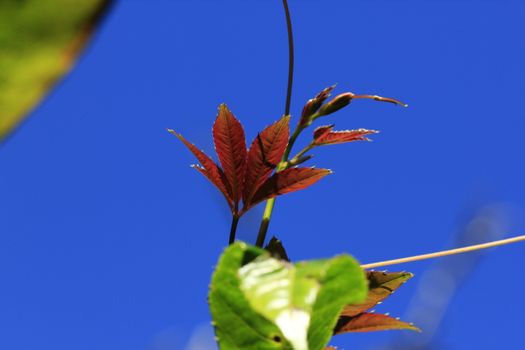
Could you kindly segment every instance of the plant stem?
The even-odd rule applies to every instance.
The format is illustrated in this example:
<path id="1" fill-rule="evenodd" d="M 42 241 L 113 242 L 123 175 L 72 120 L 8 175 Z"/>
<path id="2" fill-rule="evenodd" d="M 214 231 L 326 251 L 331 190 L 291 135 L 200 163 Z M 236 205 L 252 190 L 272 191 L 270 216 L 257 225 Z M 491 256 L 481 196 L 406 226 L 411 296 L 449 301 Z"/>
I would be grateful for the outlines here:
<path id="1" fill-rule="evenodd" d="M 267 200 L 259 230 L 256 242 L 256 246 L 260 247 L 262 248 L 264 244 L 266 236 L 266 235 L 269 225 L 275 202 L 275 198 L 270 198 L 272 199 Z"/>
<path id="2" fill-rule="evenodd" d="M 236 231 L 239 220 L 239 215 L 235 214 L 232 216 L 232 220 L 229 238 L 229 245 L 230 245 L 235 242 Z"/>
<path id="3" fill-rule="evenodd" d="M 290 111 L 292 91 L 294 70 L 294 44 L 291 17 L 287 0 L 283 0 L 283 5 L 285 13 L 288 37 L 289 57 L 289 64 L 288 75 L 287 90 L 284 115 L 289 115 Z"/>
<path id="4" fill-rule="evenodd" d="M 268 229 L 273 210 L 275 203 L 276 198 L 271 198 L 265 202 L 266 204 L 259 230 L 256 242 L 256 246 L 263 247 Z M 276 166 L 276 173 L 286 168 L 288 158 L 294 143 L 299 135 L 303 128 L 297 126 L 289 141 L 282 158 L 280 163 Z"/>
<path id="5" fill-rule="evenodd" d="M 287 0 L 282 0 L 286 19 L 288 37 L 289 57 L 287 91 L 285 105 L 284 115 L 289 115 L 290 113 L 294 68 L 294 44 L 291 17 Z M 268 229 L 275 202 L 275 198 L 272 198 L 267 201 L 263 215 L 256 242 L 256 246 L 263 247 Z M 298 126 L 291 137 L 288 144 L 281 161 L 277 167 L 276 171 L 282 170 L 288 159 L 291 150 L 295 141 L 302 130 L 303 129 Z"/>
<path id="6" fill-rule="evenodd" d="M 515 243 L 521 241 L 525 241 L 525 235 L 515 237 L 491 242 L 482 244 L 473 245 L 465 247 L 453 249 L 437 252 L 398 259 L 396 259 L 361 265 L 362 269 L 368 269 L 387 266 L 411 262 L 441 257 L 463 253 L 484 249 L 495 247 L 508 244 Z"/>
<path id="7" fill-rule="evenodd" d="M 290 160 L 289 164 L 290 163 L 293 165 L 295 161 L 296 161 L 313 148 L 316 146 L 312 143 L 309 144 L 309 145 L 304 148 L 299 152 L 291 159 Z"/>

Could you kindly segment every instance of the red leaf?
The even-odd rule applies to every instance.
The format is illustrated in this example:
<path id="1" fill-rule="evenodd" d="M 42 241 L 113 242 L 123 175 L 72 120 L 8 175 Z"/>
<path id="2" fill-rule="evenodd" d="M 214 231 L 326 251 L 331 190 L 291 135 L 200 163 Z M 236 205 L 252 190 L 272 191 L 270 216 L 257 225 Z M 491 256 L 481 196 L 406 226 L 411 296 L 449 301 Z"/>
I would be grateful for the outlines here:
<path id="1" fill-rule="evenodd" d="M 307 168 L 289 168 L 274 174 L 274 175 L 267 180 L 256 192 L 250 205 L 250 207 L 262 201 L 284 194 L 300 190 L 305 188 L 315 183 L 323 177 L 331 173 L 331 171 L 327 169 Z M 247 210 L 248 208 L 243 209 Z"/>
<path id="2" fill-rule="evenodd" d="M 269 176 L 281 160 L 288 142 L 289 134 L 289 116 L 284 116 L 280 120 L 266 128 L 256 137 L 252 143 L 247 156 L 247 163 L 243 193 L 243 200 L 245 207 L 249 205 L 252 198 L 256 191 Z"/>
<path id="3" fill-rule="evenodd" d="M 225 197 L 230 207 L 233 211 L 233 202 L 231 190 L 225 175 L 223 172 L 212 159 L 199 149 L 193 144 L 189 142 L 180 134 L 174 131 L 175 130 L 168 129 L 168 131 L 179 138 L 189 150 L 193 153 L 200 163 L 201 163 L 202 167 L 198 166 L 192 166 L 211 181 L 222 193 Z"/>
<path id="4" fill-rule="evenodd" d="M 312 116 L 318 111 L 326 99 L 330 97 L 331 93 L 335 88 L 335 84 L 323 90 L 313 98 L 307 101 L 307 102 L 303 108 L 299 125 L 304 126 L 311 124 L 312 120 Z"/>
<path id="5" fill-rule="evenodd" d="M 377 271 L 367 271 L 367 276 L 369 283 L 369 291 L 366 299 L 363 303 L 350 305 L 345 306 L 345 307 L 341 313 L 341 316 L 353 317 L 358 315 L 375 306 L 387 298 L 396 290 L 413 276 L 413 274 L 406 272 L 392 272 L 392 273 Z"/>
<path id="6" fill-rule="evenodd" d="M 219 112 L 213 127 L 213 135 L 215 148 L 223 170 L 232 190 L 232 198 L 236 209 L 241 197 L 246 165 L 246 159 L 247 151 L 245 141 L 245 136 L 243 128 L 239 121 L 233 115 L 226 105 L 222 104 L 219 108 Z"/>
<path id="7" fill-rule="evenodd" d="M 365 135 L 375 134 L 379 132 L 375 130 L 361 129 L 352 130 L 336 131 L 327 130 L 326 127 L 321 127 L 326 129 L 317 129 L 316 130 L 317 133 L 314 132 L 314 145 L 327 145 L 338 144 L 356 141 L 371 141 Z"/>
<path id="8" fill-rule="evenodd" d="M 332 124 L 330 125 L 320 126 L 315 129 L 313 135 L 314 140 L 319 138 L 332 131 L 334 126 L 334 124 Z"/>
<path id="9" fill-rule="evenodd" d="M 334 334 L 339 334 L 353 332 L 364 332 L 390 330 L 407 330 L 420 331 L 420 329 L 411 324 L 399 320 L 383 314 L 368 313 L 364 313 L 354 317 L 344 317 L 340 319 L 335 329 Z"/>

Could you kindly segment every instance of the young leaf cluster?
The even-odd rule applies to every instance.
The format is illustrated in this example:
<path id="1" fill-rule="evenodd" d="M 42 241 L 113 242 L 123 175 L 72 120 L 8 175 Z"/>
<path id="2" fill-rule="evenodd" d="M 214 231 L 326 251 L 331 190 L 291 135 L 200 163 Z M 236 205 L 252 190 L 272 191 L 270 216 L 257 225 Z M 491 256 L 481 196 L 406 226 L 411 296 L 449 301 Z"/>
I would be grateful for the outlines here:
<path id="1" fill-rule="evenodd" d="M 277 196 L 304 189 L 315 183 L 332 172 L 328 169 L 298 166 L 313 157 L 307 153 L 315 147 L 359 141 L 369 141 L 368 136 L 378 132 L 374 130 L 362 129 L 334 131 L 334 125 L 319 126 L 313 133 L 313 138 L 308 146 L 290 158 L 290 152 L 299 135 L 317 119 L 333 113 L 348 105 L 354 99 L 367 98 L 406 106 L 397 100 L 373 95 L 358 95 L 348 92 L 336 96 L 327 102 L 335 85 L 325 89 L 307 102 L 303 108 L 300 119 L 293 133 L 290 135 L 290 116 L 286 115 L 260 132 L 247 148 L 243 126 L 225 104 L 220 105 L 212 131 L 215 148 L 220 165 L 180 134 L 170 129 L 171 133 L 178 137 L 195 156 L 200 164 L 192 166 L 202 174 L 222 193 L 230 208 L 233 219 L 229 243 L 234 241 L 237 222 L 242 215 L 261 202 L 271 200 Z M 259 232 L 258 243 L 262 248 L 269 218 L 263 218 L 263 230 Z"/>
<path id="2" fill-rule="evenodd" d="M 213 127 L 213 138 L 216 152 L 221 165 L 217 165 L 212 159 L 194 145 L 186 140 L 182 135 L 170 129 L 171 133 L 177 136 L 199 160 L 200 164 L 193 166 L 214 184 L 224 196 L 234 217 L 240 217 L 257 204 L 270 198 L 306 188 L 328 174 L 331 170 L 308 167 L 301 168 L 295 167 L 272 174 L 279 164 L 282 158 L 289 141 L 289 116 L 285 116 L 266 128 L 255 137 L 247 150 L 243 127 L 224 103 L 219 108 L 218 114 Z"/>

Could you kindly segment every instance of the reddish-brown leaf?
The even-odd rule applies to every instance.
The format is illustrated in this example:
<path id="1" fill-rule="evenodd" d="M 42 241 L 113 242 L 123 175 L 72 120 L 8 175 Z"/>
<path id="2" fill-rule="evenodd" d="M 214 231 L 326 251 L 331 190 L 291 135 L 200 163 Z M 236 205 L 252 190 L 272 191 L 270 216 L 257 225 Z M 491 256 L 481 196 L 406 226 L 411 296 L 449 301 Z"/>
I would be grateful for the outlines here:
<path id="1" fill-rule="evenodd" d="M 274 175 L 267 180 L 256 192 L 250 205 L 250 207 L 262 201 L 284 194 L 296 191 L 301 190 L 315 183 L 325 176 L 331 173 L 331 171 L 327 169 L 307 168 L 289 168 L 274 174 Z"/>
<path id="2" fill-rule="evenodd" d="M 223 170 L 230 185 L 232 192 L 232 198 L 236 208 L 242 194 L 242 190 L 246 165 L 246 161 L 247 151 L 245 141 L 245 136 L 243 128 L 240 122 L 233 115 L 226 105 L 222 104 L 219 108 L 218 114 L 213 127 L 213 137 L 216 151 Z"/>
<path id="3" fill-rule="evenodd" d="M 365 135 L 375 134 L 379 132 L 375 130 L 361 129 L 352 130 L 336 131 L 327 130 L 324 126 L 320 131 L 318 127 L 317 131 L 317 138 L 314 132 L 314 145 L 329 145 L 338 144 L 357 141 L 370 141 Z"/>
<path id="4" fill-rule="evenodd" d="M 303 108 L 299 125 L 304 126 L 309 125 L 312 121 L 312 117 L 319 109 L 327 98 L 330 97 L 331 93 L 334 89 L 336 85 L 333 85 L 323 90 L 317 95 L 313 98 L 307 101 L 307 102 Z"/>
<path id="5" fill-rule="evenodd" d="M 184 144 L 195 156 L 202 166 L 192 166 L 212 182 L 222 193 L 226 199 L 229 205 L 233 210 L 233 201 L 231 189 L 224 173 L 211 158 L 193 144 L 188 141 L 180 134 L 173 130 L 169 129 L 167 130 L 181 140 Z"/>
<path id="6" fill-rule="evenodd" d="M 243 192 L 243 201 L 245 206 L 248 206 L 256 191 L 270 175 L 280 162 L 288 142 L 289 136 L 289 116 L 284 116 L 280 120 L 266 128 L 254 139 L 248 152 L 246 171 Z"/>
<path id="7" fill-rule="evenodd" d="M 329 133 L 333 130 L 334 124 L 330 124 L 332 125 L 326 125 L 317 127 L 314 131 L 313 136 L 314 140 L 324 136 L 325 134 Z"/>
<path id="8" fill-rule="evenodd" d="M 365 332 L 389 330 L 407 330 L 420 331 L 420 329 L 411 324 L 398 320 L 387 315 L 371 313 L 363 313 L 355 317 L 342 317 L 339 321 L 334 331 L 334 334 L 339 334 L 353 332 Z"/>
<path id="9" fill-rule="evenodd" d="M 372 308 L 383 301 L 408 280 L 413 277 L 413 274 L 406 272 L 395 272 L 391 273 L 378 271 L 367 271 L 367 276 L 369 283 L 369 291 L 366 299 L 363 303 L 350 305 L 345 306 L 340 316 L 354 317 Z"/>

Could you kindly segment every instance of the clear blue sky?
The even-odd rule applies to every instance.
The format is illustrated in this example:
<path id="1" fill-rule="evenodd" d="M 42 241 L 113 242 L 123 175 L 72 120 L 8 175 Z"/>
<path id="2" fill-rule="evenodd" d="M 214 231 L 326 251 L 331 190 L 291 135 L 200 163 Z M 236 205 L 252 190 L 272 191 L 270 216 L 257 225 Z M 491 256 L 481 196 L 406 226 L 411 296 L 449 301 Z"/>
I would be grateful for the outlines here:
<path id="1" fill-rule="evenodd" d="M 206 294 L 213 265 L 228 239 L 229 213 L 219 193 L 189 166 L 195 159 L 165 128 L 174 128 L 212 154 L 211 127 L 219 103 L 226 102 L 244 124 L 248 138 L 282 115 L 287 64 L 287 47 L 281 1 L 170 1 L 120 0 L 71 75 L 0 150 L 0 348 L 12 350 L 155 350 L 184 349 L 194 331 L 209 322 Z M 296 118 L 304 102 L 325 87 L 338 82 L 338 92 L 375 93 L 400 99 L 411 105 L 407 109 L 362 100 L 326 121 L 341 129 L 362 127 L 382 130 L 374 142 L 328 147 L 317 152 L 312 164 L 333 169 L 335 173 L 310 189 L 279 199 L 270 231 L 284 241 L 293 259 L 324 257 L 348 251 L 364 263 L 449 248 L 454 234 L 481 208 L 498 206 L 512 219 L 501 227 L 501 234 L 524 234 L 525 182 L 525 116 L 523 100 L 525 93 L 525 4 L 521 1 L 444 0 L 440 1 L 335 1 L 290 0 L 296 34 L 296 78 L 292 109 Z M 523 338 L 525 244 L 489 251 L 457 292 L 439 330 L 443 349 L 519 348 Z M 431 261 L 396 267 L 415 272 L 417 276 L 382 306 L 381 310 L 403 317 Z M 333 342 L 345 349 L 376 349 L 397 335 L 392 333 L 343 335 Z M 261 211 L 260 207 L 241 221 L 240 238 L 253 242 Z"/>

